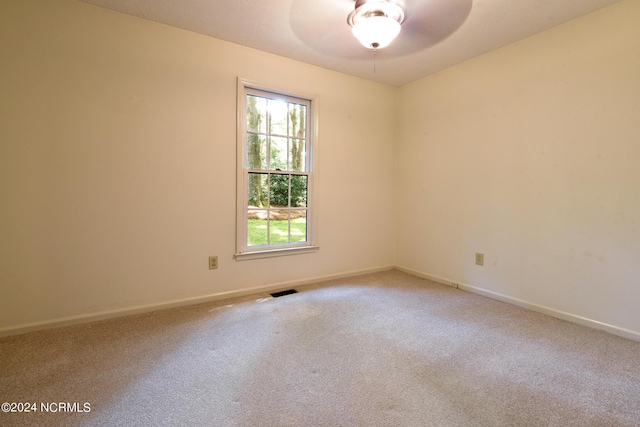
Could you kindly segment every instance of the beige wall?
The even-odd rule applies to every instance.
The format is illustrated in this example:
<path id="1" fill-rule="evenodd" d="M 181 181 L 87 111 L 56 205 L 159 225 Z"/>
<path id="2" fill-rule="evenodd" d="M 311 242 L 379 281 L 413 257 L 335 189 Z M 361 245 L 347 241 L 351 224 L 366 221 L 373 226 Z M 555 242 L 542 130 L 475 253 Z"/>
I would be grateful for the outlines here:
<path id="1" fill-rule="evenodd" d="M 396 89 L 70 0 L 23 0 L 0 2 L 0 86 L 0 192 L 2 196 L 0 236 L 0 332 L 27 325 L 269 285 L 386 267 L 393 265 L 393 215 L 393 172 L 389 164 L 393 154 Z M 232 259 L 235 248 L 236 77 L 319 97 L 318 186 L 319 253 L 239 262 Z M 219 270 L 208 271 L 208 255 L 219 255 Z"/>
<path id="2" fill-rule="evenodd" d="M 640 1 L 626 1 L 403 87 L 399 97 L 397 155 L 397 199 L 403 203 L 397 213 L 397 264 L 421 273 L 474 287 L 534 306 L 619 327 L 640 332 L 640 212 L 640 24 Z M 485 253 L 485 267 L 475 266 L 474 252 Z"/>

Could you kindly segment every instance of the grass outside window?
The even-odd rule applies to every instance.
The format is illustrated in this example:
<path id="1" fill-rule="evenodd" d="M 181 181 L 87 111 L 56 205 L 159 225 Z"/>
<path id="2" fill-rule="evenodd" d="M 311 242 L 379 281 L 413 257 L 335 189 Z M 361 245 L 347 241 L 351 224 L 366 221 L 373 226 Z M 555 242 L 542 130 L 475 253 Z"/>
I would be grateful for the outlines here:
<path id="1" fill-rule="evenodd" d="M 298 218 L 290 220 L 290 233 L 289 230 L 289 220 L 281 220 L 251 219 L 248 220 L 248 246 L 258 246 L 267 245 L 267 231 L 269 226 L 270 244 L 284 244 L 302 242 L 306 240 L 307 232 L 307 227 L 306 218 Z M 289 241 L 289 234 L 292 241 Z"/>

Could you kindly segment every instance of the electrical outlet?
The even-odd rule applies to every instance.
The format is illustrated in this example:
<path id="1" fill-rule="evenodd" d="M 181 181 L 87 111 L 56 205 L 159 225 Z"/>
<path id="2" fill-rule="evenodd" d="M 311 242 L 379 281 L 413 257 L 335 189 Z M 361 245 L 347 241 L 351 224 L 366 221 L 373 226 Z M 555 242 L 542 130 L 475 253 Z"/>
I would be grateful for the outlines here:
<path id="1" fill-rule="evenodd" d="M 218 256 L 210 256 L 209 259 L 209 268 L 210 270 L 214 269 L 218 269 Z"/>
<path id="2" fill-rule="evenodd" d="M 484 254 L 482 253 L 476 253 L 475 256 L 475 264 L 481 266 L 485 265 L 484 264 Z"/>

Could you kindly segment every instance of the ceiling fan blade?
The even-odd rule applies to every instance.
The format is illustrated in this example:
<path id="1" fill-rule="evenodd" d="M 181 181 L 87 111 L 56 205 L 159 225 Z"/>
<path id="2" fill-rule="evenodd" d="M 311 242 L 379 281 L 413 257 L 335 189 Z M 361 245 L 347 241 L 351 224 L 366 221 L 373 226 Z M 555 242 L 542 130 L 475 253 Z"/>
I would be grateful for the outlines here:
<path id="1" fill-rule="evenodd" d="M 430 0 L 426 1 L 407 1 L 405 12 L 405 19 L 402 25 L 401 33 L 393 43 L 394 56 L 400 56 L 413 53 L 427 49 L 443 41 L 460 28 L 470 14 L 472 6 L 472 0 Z"/>
<path id="2" fill-rule="evenodd" d="M 353 0 L 323 1 L 293 0 L 290 10 L 290 23 L 292 31 L 304 45 L 316 51 L 329 56 L 348 59 L 367 58 L 366 49 L 361 55 L 357 53 L 358 47 L 363 48 L 352 34 L 351 28 L 347 23 L 347 16 L 354 8 L 355 3 Z"/>

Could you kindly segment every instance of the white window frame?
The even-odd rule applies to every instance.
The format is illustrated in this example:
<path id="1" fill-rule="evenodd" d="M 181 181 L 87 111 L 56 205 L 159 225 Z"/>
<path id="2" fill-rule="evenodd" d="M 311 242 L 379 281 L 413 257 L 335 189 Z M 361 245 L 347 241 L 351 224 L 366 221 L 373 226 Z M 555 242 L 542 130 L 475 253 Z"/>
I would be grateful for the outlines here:
<path id="1" fill-rule="evenodd" d="M 242 78 L 238 78 L 237 85 L 237 172 L 236 183 L 237 195 L 236 246 L 235 260 L 244 260 L 314 252 L 319 249 L 316 238 L 317 222 L 316 216 L 317 202 L 315 187 L 315 153 L 317 142 L 317 97 L 306 96 L 264 86 Z M 247 145 L 246 141 L 247 129 L 247 95 L 252 93 L 260 95 L 265 92 L 272 98 L 288 101 L 295 100 L 305 101 L 307 108 L 307 140 L 306 165 L 308 178 L 307 185 L 307 217 L 306 221 L 307 237 L 305 242 L 260 246 L 247 246 L 248 202 L 248 182 L 249 170 L 247 164 Z"/>

